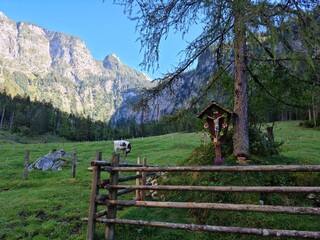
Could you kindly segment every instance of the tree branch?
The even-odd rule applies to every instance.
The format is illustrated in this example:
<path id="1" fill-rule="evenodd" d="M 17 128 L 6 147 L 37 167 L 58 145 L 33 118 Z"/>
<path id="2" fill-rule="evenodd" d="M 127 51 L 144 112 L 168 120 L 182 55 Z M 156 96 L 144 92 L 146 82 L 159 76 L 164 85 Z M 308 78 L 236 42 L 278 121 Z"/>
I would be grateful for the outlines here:
<path id="1" fill-rule="evenodd" d="M 275 97 L 261 82 L 257 76 L 252 72 L 250 68 L 246 65 L 248 72 L 256 84 L 261 87 L 263 91 L 265 91 L 268 95 L 276 100 L 281 103 L 288 106 L 304 109 L 308 109 L 310 107 L 306 105 L 304 105 L 292 104 L 287 102 L 280 98 Z"/>

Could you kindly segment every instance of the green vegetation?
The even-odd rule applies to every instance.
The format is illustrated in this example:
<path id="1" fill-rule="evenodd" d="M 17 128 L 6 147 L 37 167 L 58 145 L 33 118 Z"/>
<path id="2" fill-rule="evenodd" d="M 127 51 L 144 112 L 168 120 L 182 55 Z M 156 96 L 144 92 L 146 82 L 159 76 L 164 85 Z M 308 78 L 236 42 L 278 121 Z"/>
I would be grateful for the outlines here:
<path id="1" fill-rule="evenodd" d="M 196 114 L 190 114 L 179 120 L 174 123 L 169 124 L 161 122 L 152 122 L 140 124 L 136 123 L 135 119 L 127 119 L 119 121 L 112 125 L 108 123 L 100 121 L 94 121 L 89 116 L 85 118 L 78 115 L 66 113 L 57 108 L 54 108 L 52 103 L 42 102 L 37 101 L 32 102 L 28 96 L 23 97 L 18 95 L 13 98 L 4 93 L 0 93 L 0 130 L 6 130 L 11 133 L 26 138 L 36 138 L 43 135 L 52 135 L 61 137 L 71 141 L 96 141 L 116 139 L 152 136 L 157 135 L 161 135 L 178 131 L 194 131 L 195 127 L 195 122 L 200 120 L 196 118 Z"/>
<path id="2" fill-rule="evenodd" d="M 1 207 L 0 220 L 0 239 L 85 239 L 86 231 L 86 222 L 81 221 L 82 217 L 87 217 L 91 184 L 92 173 L 86 170 L 96 151 L 103 151 L 103 159 L 109 159 L 113 150 L 113 141 L 87 142 L 67 142 L 60 139 L 57 143 L 53 137 L 46 144 L 33 139 L 31 143 L 25 144 L 9 143 L 7 138 L 0 141 L 0 173 L 1 177 L 0 188 L 0 203 Z M 128 208 L 123 211 L 118 211 L 118 217 L 128 219 L 137 219 L 183 223 L 261 227 L 315 230 L 319 230 L 320 222 L 314 217 L 297 217 L 285 215 L 242 213 L 216 211 L 212 213 L 208 211 L 172 210 L 143 208 Z M 133 147 L 126 161 L 134 163 L 138 157 L 146 157 L 149 164 L 164 165 L 199 164 L 212 164 L 210 157 L 205 157 L 208 151 L 201 147 L 201 133 L 175 133 L 155 137 L 139 138 L 130 139 Z M 300 122 L 281 122 L 276 124 L 274 133 L 277 141 L 284 141 L 281 156 L 273 156 L 261 159 L 256 158 L 254 163 L 263 164 L 319 164 L 319 159 L 320 131 L 313 129 L 305 129 L 298 126 Z M 182 174 L 178 175 L 170 174 L 165 183 L 173 182 L 180 184 L 184 181 L 205 185 L 237 183 L 257 185 L 257 184 L 274 182 L 284 184 L 312 185 L 319 183 L 319 174 L 299 174 L 287 175 L 281 174 L 265 175 L 257 177 L 252 174 L 247 175 L 235 174 L 231 176 L 226 174 L 200 174 L 192 175 Z M 157 228 L 147 228 L 118 225 L 117 229 L 118 239 L 213 239 L 258 239 L 253 237 L 224 234 L 224 235 L 176 230 L 169 230 Z M 28 180 L 23 180 L 23 162 L 25 150 L 31 150 L 30 157 L 30 164 L 40 157 L 46 155 L 52 148 L 63 149 L 69 153 L 73 153 L 75 147 L 78 151 L 77 178 L 72 180 L 71 163 L 67 164 L 60 172 L 34 170 L 28 174 Z M 199 198 L 203 201 L 225 201 L 255 204 L 261 198 L 259 194 L 232 195 L 228 194 L 184 193 L 164 194 L 167 201 L 194 201 Z M 296 198 L 292 196 L 281 197 L 273 195 L 266 195 L 265 201 L 290 205 L 298 203 L 305 205 L 313 204 L 303 195 Z M 101 239 L 103 235 L 104 224 L 97 224 L 97 239 Z M 226 164 L 231 165 L 236 164 L 234 160 L 227 160 Z M 106 173 L 104 178 L 109 177 Z"/>
<path id="3" fill-rule="evenodd" d="M 103 151 L 103 159 L 110 159 L 113 148 L 113 141 L 71 143 L 67 142 L 55 143 L 48 141 L 47 145 L 41 141 L 35 144 L 36 139 L 31 140 L 35 143 L 27 144 L 5 143 L 0 144 L 0 173 L 1 177 L 0 188 L 0 204 L 2 208 L 0 215 L 0 239 L 85 239 L 86 229 L 86 223 L 81 221 L 82 217 L 87 217 L 92 173 L 88 172 L 89 163 L 93 158 L 96 151 Z M 131 139 L 133 150 L 128 156 L 127 161 L 136 162 L 137 157 L 147 157 L 150 164 L 166 165 L 174 164 L 188 156 L 194 148 L 200 144 L 200 135 L 196 133 L 185 134 L 177 133 L 155 137 Z M 35 161 L 39 157 L 46 155 L 52 148 L 61 149 L 73 154 L 74 148 L 78 149 L 77 179 L 72 179 L 71 164 L 65 166 L 61 172 L 48 171 L 44 172 L 35 170 L 29 173 L 28 180 L 23 181 L 23 162 L 25 149 L 31 150 L 30 157 L 30 163 Z"/>

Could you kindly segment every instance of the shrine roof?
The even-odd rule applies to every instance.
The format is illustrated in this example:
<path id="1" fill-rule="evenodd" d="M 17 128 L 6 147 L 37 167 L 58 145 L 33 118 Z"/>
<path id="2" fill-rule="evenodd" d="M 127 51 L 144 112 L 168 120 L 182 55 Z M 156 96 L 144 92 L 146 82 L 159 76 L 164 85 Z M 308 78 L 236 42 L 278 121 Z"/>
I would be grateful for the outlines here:
<path id="1" fill-rule="evenodd" d="M 199 113 L 197 117 L 199 118 L 203 118 L 204 115 L 213 108 L 218 108 L 216 109 L 221 110 L 232 115 L 233 113 L 233 111 L 232 111 L 226 107 L 214 101 L 209 105 L 200 113 Z"/>

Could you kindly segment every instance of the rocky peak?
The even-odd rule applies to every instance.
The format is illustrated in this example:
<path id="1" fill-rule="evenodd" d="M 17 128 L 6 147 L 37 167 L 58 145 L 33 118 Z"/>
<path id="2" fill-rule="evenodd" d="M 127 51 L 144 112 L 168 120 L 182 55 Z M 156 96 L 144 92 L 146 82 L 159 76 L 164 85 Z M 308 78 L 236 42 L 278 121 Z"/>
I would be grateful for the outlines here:
<path id="1" fill-rule="evenodd" d="M 8 19 L 6 15 L 2 12 L 0 10 L 0 20 L 3 20 Z"/>
<path id="2" fill-rule="evenodd" d="M 49 41 L 49 47 L 50 57 L 52 61 L 52 67 L 55 68 L 65 69 L 64 76 L 69 77 L 76 75 L 80 78 L 82 78 L 91 74 L 100 74 L 101 72 L 87 47 L 84 42 L 80 38 L 70 35 L 57 32 L 46 31 L 46 36 Z"/>
<path id="3" fill-rule="evenodd" d="M 103 64 L 104 68 L 111 70 L 119 70 L 119 69 L 122 64 L 118 56 L 117 56 L 113 53 L 111 54 L 106 56 L 104 60 L 103 59 Z"/>

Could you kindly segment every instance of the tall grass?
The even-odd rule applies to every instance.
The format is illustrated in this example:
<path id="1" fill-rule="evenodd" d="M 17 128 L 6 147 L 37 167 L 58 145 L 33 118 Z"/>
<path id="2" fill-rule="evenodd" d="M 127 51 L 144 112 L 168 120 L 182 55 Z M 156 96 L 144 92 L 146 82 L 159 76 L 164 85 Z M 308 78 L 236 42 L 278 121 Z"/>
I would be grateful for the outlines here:
<path id="1" fill-rule="evenodd" d="M 90 162 L 94 156 L 95 152 L 99 151 L 103 152 L 103 159 L 108 160 L 111 156 L 113 149 L 113 141 L 75 143 L 69 142 L 49 142 L 45 144 L 41 140 L 26 144 L 0 143 L 0 154 L 0 239 L 85 239 L 86 233 L 86 223 L 80 220 L 87 216 L 91 186 L 92 173 L 87 171 Z M 176 165 L 188 159 L 193 150 L 201 145 L 201 133 L 175 133 L 166 135 L 154 137 L 129 139 L 132 144 L 132 151 L 127 157 L 127 161 L 134 163 L 138 157 L 147 157 L 148 164 L 159 165 Z M 319 164 L 320 142 L 320 131 L 312 129 L 302 129 L 298 127 L 298 122 L 277 123 L 275 130 L 276 140 L 285 141 L 281 157 L 275 157 L 263 160 L 278 164 L 287 163 Z M 23 180 L 24 151 L 30 150 L 30 164 L 40 157 L 45 155 L 52 149 L 63 149 L 71 154 L 77 147 L 77 177 L 73 180 L 70 163 L 63 167 L 63 171 L 40 171 L 36 170 L 29 172 L 27 180 Z M 160 220 L 172 222 L 178 222 L 193 223 L 202 219 L 203 223 L 211 224 L 212 216 L 207 216 L 198 212 L 192 214 L 187 210 L 168 210 L 157 209 L 153 210 L 142 208 L 138 209 L 130 208 L 123 211 L 119 211 L 117 216 L 134 219 L 143 216 L 145 220 Z M 118 239 L 183 239 L 209 239 L 217 235 L 176 230 L 169 230 L 123 226 L 117 226 Z M 229 217 L 231 222 L 246 217 L 252 222 L 259 221 L 263 224 L 263 216 L 257 219 L 251 215 L 236 214 L 234 218 Z M 103 225 L 97 223 L 97 239 L 103 238 Z M 177 201 L 189 198 L 184 194 L 176 194 L 170 197 Z M 240 237 L 229 235 L 231 240 Z M 215 218 L 223 218 L 220 212 Z M 281 225 L 281 219 L 274 219 Z M 204 194 L 200 198 L 209 197 Z M 216 239 L 224 239 L 225 235 Z M 102 178 L 108 178 L 107 174 Z"/>

